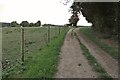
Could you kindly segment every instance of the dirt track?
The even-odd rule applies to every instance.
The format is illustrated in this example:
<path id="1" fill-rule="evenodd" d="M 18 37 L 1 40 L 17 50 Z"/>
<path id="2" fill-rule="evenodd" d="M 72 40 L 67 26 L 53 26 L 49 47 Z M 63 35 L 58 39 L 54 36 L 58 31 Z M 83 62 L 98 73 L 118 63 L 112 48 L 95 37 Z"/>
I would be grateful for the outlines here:
<path id="1" fill-rule="evenodd" d="M 92 78 L 97 77 L 97 75 L 92 69 L 92 68 L 88 63 L 88 62 L 84 56 L 83 57 L 82 50 L 80 48 L 79 42 L 77 40 L 74 36 L 73 31 L 72 33 L 72 29 L 70 29 L 70 30 L 67 34 L 63 45 L 61 49 L 60 56 L 60 61 L 58 67 L 58 71 L 56 75 L 55 74 L 55 78 Z"/>
<path id="2" fill-rule="evenodd" d="M 97 73 L 94 72 L 86 59 L 82 53 L 82 49 L 81 51 L 80 46 L 78 41 L 75 37 L 71 28 L 70 30 L 67 34 L 65 38 L 64 43 L 61 49 L 60 56 L 60 58 L 58 66 L 58 71 L 55 76 L 55 78 L 95 78 L 97 77 Z M 107 72 L 110 76 L 114 78 L 118 78 L 118 61 L 117 61 L 114 59 L 104 51 L 95 45 L 92 41 L 88 39 L 81 33 L 80 34 L 79 28 L 76 28 L 74 31 L 75 32 L 76 32 L 80 40 L 88 49 L 91 54 L 91 56 L 92 54 L 100 65 L 101 63 L 101 65 Z"/>

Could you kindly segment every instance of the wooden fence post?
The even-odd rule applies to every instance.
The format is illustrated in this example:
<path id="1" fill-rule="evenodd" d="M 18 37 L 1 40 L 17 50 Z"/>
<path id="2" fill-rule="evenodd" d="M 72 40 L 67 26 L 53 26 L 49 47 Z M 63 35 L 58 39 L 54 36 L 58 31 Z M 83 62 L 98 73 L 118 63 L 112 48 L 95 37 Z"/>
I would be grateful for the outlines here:
<path id="1" fill-rule="evenodd" d="M 57 38 L 57 27 L 55 25 L 55 35 Z"/>
<path id="2" fill-rule="evenodd" d="M 48 40 L 47 42 L 48 37 L 47 39 L 47 33 L 46 34 L 45 32 L 44 39 L 47 46 Z"/>
<path id="3" fill-rule="evenodd" d="M 50 42 L 50 26 L 48 26 L 48 42 Z"/>
<path id="4" fill-rule="evenodd" d="M 24 60 L 24 29 L 25 28 L 21 27 L 21 51 L 22 57 L 21 55 L 22 64 L 23 66 Z"/>
<path id="5" fill-rule="evenodd" d="M 60 25 L 59 27 L 59 35 L 60 33 Z"/>

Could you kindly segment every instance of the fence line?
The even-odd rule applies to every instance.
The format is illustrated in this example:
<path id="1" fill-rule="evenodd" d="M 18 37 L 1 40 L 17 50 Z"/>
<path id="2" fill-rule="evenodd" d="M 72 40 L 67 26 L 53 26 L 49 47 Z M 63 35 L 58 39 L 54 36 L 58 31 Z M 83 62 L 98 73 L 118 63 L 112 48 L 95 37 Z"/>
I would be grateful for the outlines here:
<path id="1" fill-rule="evenodd" d="M 27 33 L 27 29 L 31 30 L 30 29 L 34 30 L 34 29 L 35 28 L 35 32 L 36 32 L 36 30 L 40 30 L 39 29 L 43 31 L 43 33 L 39 33 L 41 35 L 42 34 L 42 36 L 40 36 L 39 40 L 40 38 L 41 40 L 38 41 L 40 42 L 42 40 L 44 41 L 44 44 L 42 44 L 40 43 L 40 46 L 45 46 L 47 44 L 51 41 L 52 38 L 56 37 L 61 33 L 66 30 L 67 27 L 57 27 L 49 26 L 45 27 L 30 27 L 31 28 L 27 27 L 25 27 L 17 28 L 21 30 L 20 33 L 21 34 L 20 37 L 21 37 L 20 41 L 21 45 L 20 44 L 21 48 L 20 53 L 21 56 L 20 59 L 18 54 L 18 58 L 15 58 L 19 61 L 18 62 L 22 62 L 22 66 L 25 60 L 25 57 L 27 57 L 26 46 L 27 45 L 26 42 L 27 40 L 25 38 L 29 35 L 27 35 L 26 31 Z M 8 63 L 8 61 L 10 62 L 9 63 L 11 63 L 12 64 L 7 64 L 5 64 L 6 68 L 8 66 L 6 65 L 11 66 L 9 65 L 13 64 L 12 65 L 18 61 L 14 60 L 14 59 L 11 61 L 9 61 L 9 60 L 8 58 L 7 62 Z M 35 38 L 34 35 L 33 35 L 34 32 L 33 30 L 33 33 L 31 31 L 30 34 L 34 36 L 33 37 L 34 38 L 30 38 L 31 39 Z M 15 28 L 11 28 L 15 31 L 16 28 L 14 29 Z M 28 48 L 32 46 L 28 45 Z M 31 41 L 29 39 L 28 37 L 28 42 L 29 41 Z M 11 53 L 9 56 L 10 56 L 13 54 Z M 39 46 L 35 46 L 38 47 L 39 47 Z M 9 27 L 8 29 L 10 29 Z M 25 36 L 26 34 L 27 36 Z M 18 43 L 17 45 L 19 45 Z M 30 53 L 32 53 L 31 51 Z M 3 62 L 5 62 L 4 60 Z M 29 52 L 29 49 L 28 50 Z"/>
<path id="2" fill-rule="evenodd" d="M 44 36 L 43 34 L 45 42 L 47 45 L 49 43 L 52 36 L 51 33 L 51 29 L 57 29 L 58 28 L 58 33 L 59 34 L 54 36 L 54 37 L 60 35 L 61 32 L 66 30 L 65 27 L 56 27 L 49 26 L 45 28 L 49 29 L 47 30 L 47 34 L 46 32 Z M 24 62 L 25 58 L 24 60 L 25 56 L 24 58 L 25 51 L 24 53 L 25 49 L 24 50 L 25 46 L 24 39 L 25 35 L 24 37 L 25 33 L 24 35 L 24 29 L 28 28 L 26 27 L 22 27 L 21 31 L 22 29 L 21 33 L 22 35 L 21 39 L 22 38 L 21 40 L 22 42 L 21 46 L 23 47 L 21 48 L 22 54 L 22 62 Z M 31 27 L 29 28 L 33 28 L 35 27 Z M 56 32 L 57 30 L 53 31 Z M 39 28 L 38 26 L 37 28 Z M 63 28 L 63 29 L 62 30 L 62 28 Z M 56 33 L 56 34 L 57 34 L 57 33 Z"/>

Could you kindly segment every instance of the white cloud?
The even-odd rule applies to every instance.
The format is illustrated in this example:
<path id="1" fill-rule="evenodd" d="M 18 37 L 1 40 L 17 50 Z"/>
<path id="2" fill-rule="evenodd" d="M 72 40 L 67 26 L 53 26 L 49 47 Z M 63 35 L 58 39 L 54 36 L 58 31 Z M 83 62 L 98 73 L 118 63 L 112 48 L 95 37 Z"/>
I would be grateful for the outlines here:
<path id="1" fill-rule="evenodd" d="M 5 22 L 18 21 L 19 23 L 24 20 L 26 20 L 30 22 L 36 22 L 38 20 L 42 20 L 40 21 L 44 24 L 45 23 L 62 24 L 68 23 L 68 19 L 69 19 L 71 14 L 68 12 L 69 6 L 70 8 L 71 3 L 68 5 L 67 6 L 62 4 L 61 2 L 60 4 L 61 0 L 1 0 L 0 3 L 0 20 L 1 22 Z M 1 6 L 2 4 L 2 8 L 1 10 Z M 79 23 L 81 22 L 80 20 Z M 83 22 L 85 23 L 84 20 Z"/>

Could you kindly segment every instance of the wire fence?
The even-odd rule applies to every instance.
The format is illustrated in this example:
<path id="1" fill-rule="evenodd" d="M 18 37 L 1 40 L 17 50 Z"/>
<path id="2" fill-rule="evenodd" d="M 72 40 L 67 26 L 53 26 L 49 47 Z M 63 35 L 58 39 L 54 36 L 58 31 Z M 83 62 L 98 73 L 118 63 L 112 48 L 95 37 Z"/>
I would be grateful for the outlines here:
<path id="1" fill-rule="evenodd" d="M 18 64 L 17 66 L 21 64 L 21 63 L 23 64 L 26 59 L 30 58 L 30 55 L 33 54 L 38 51 L 42 50 L 42 48 L 46 45 L 53 39 L 59 36 L 59 34 L 67 30 L 68 28 L 69 27 L 62 26 L 56 27 L 58 26 L 46 26 L 42 27 L 27 27 L 15 28 L 17 27 L 9 28 L 2 28 L 2 44 L 3 42 L 2 47 L 2 65 L 3 71 L 4 73 L 2 74 L 7 73 L 14 68 L 16 64 Z"/>

